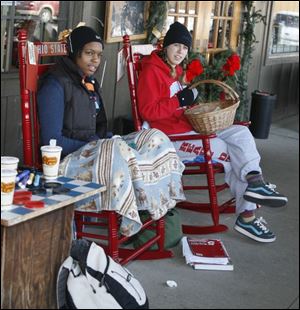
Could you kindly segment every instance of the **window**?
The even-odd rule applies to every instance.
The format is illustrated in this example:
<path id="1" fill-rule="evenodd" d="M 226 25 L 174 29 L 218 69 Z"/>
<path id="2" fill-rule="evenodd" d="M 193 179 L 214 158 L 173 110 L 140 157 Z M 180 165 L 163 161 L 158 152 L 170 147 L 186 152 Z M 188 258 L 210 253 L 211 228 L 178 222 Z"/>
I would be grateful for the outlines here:
<path id="1" fill-rule="evenodd" d="M 196 51 L 203 52 L 214 53 L 231 48 L 235 49 L 237 45 L 240 20 L 241 1 L 169 1 L 169 10 L 168 14 L 167 27 L 175 21 L 178 21 L 186 25 L 193 35 L 193 47 Z"/>
<path id="2" fill-rule="evenodd" d="M 209 36 L 208 47 L 210 52 L 218 52 L 229 48 L 236 49 L 238 42 L 238 36 L 240 23 L 241 7 L 241 1 L 214 1 L 212 5 L 211 18 Z"/>
<path id="3" fill-rule="evenodd" d="M 56 41 L 58 34 L 58 21 L 65 21 L 66 25 L 66 19 L 61 19 L 60 12 L 62 1 L 1 1 L 1 72 L 10 72 L 17 68 L 18 64 L 17 35 L 19 29 L 24 28 L 28 30 L 29 41 Z"/>
<path id="4" fill-rule="evenodd" d="M 294 60 L 299 54 L 299 1 L 291 1 L 287 2 L 283 1 L 273 1 L 272 5 L 270 9 L 270 26 L 268 42 L 268 47 L 267 62 L 271 63 L 277 60 L 277 61 L 282 62 L 282 60 L 287 61 L 287 59 Z"/>

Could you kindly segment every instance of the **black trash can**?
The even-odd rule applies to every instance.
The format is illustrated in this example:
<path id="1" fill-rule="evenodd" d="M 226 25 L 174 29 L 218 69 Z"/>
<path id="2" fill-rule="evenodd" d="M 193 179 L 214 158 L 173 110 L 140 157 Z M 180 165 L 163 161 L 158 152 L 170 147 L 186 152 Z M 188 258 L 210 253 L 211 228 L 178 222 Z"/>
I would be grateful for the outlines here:
<path id="1" fill-rule="evenodd" d="M 250 124 L 249 128 L 254 137 L 260 139 L 267 139 L 268 137 L 272 119 L 272 113 L 277 97 L 275 94 L 271 94 L 267 92 L 260 91 L 256 91 L 252 93 L 252 99 L 250 117 L 251 124 Z"/>

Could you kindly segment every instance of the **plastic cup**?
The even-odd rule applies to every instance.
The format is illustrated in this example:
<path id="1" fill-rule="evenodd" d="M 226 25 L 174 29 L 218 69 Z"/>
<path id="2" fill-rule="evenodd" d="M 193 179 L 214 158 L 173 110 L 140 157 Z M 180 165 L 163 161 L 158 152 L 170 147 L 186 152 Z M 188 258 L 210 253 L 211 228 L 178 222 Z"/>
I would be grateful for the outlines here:
<path id="1" fill-rule="evenodd" d="M 19 160 L 17 157 L 5 156 L 1 156 L 1 169 L 13 170 L 17 170 L 18 166 Z"/>
<path id="2" fill-rule="evenodd" d="M 14 193 L 15 187 L 15 181 L 17 173 L 17 171 L 15 170 L 1 169 L 1 211 L 5 210 L 10 208 L 13 202 Z"/>
<path id="3" fill-rule="evenodd" d="M 41 147 L 42 159 L 43 175 L 46 180 L 52 180 L 57 178 L 58 176 L 59 165 L 61 154 L 62 148 L 59 146 L 55 146 L 47 145 Z"/>

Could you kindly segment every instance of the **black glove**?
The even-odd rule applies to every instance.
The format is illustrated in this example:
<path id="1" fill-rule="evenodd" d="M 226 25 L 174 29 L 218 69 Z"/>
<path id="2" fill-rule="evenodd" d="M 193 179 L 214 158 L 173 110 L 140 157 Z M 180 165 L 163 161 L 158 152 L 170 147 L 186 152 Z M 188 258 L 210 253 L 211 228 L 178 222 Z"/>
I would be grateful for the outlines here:
<path id="1" fill-rule="evenodd" d="M 193 104 L 194 100 L 197 98 L 198 92 L 196 88 L 192 89 L 186 88 L 176 94 L 177 96 L 181 107 L 188 106 L 192 104 Z"/>

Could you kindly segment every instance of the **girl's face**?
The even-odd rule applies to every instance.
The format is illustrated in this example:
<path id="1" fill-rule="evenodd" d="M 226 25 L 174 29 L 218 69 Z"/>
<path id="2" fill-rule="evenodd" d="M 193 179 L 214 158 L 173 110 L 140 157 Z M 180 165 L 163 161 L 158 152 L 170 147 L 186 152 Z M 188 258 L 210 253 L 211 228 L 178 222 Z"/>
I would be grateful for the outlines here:
<path id="1" fill-rule="evenodd" d="M 85 76 L 89 76 L 94 75 L 100 64 L 102 55 L 102 44 L 98 42 L 91 42 L 84 45 L 81 55 L 76 58 L 76 63 L 83 72 Z"/>
<path id="2" fill-rule="evenodd" d="M 182 62 L 186 56 L 188 52 L 188 47 L 183 44 L 179 43 L 175 43 L 168 45 L 166 49 L 167 55 L 167 59 L 169 64 L 174 67 Z"/>

